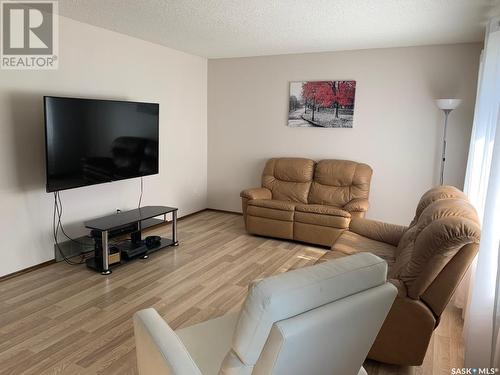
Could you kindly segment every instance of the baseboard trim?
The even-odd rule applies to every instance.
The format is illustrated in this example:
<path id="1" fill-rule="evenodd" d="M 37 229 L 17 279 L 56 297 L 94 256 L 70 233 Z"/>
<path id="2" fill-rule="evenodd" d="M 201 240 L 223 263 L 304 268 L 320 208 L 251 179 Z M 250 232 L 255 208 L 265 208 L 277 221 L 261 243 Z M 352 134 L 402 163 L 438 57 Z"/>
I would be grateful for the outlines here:
<path id="1" fill-rule="evenodd" d="M 206 211 L 210 211 L 224 213 L 238 215 L 244 215 L 241 212 L 225 210 L 212 208 L 207 208 Z"/>
<path id="2" fill-rule="evenodd" d="M 56 262 L 55 258 L 51 260 L 47 261 L 15 272 L 0 277 L 0 282 L 22 275 L 47 266 L 56 263 Z"/>
<path id="3" fill-rule="evenodd" d="M 55 259 L 53 259 L 18 271 L 0 277 L 0 282 L 25 274 L 47 266 L 57 263 Z M 211 209 L 205 208 L 178 218 L 178 221 L 185 219 L 189 217 L 203 212 Z M 147 229 L 153 228 L 170 223 L 171 223 L 171 219 L 170 221 L 166 220 L 168 222 L 159 224 Z M 234 213 L 228 211 L 226 213 Z M 219 212 L 224 212 L 223 210 Z"/>
<path id="4" fill-rule="evenodd" d="M 178 218 L 178 220 L 182 220 L 198 214 L 208 210 L 208 208 L 204 208 L 204 209 L 199 210 L 183 216 Z"/>

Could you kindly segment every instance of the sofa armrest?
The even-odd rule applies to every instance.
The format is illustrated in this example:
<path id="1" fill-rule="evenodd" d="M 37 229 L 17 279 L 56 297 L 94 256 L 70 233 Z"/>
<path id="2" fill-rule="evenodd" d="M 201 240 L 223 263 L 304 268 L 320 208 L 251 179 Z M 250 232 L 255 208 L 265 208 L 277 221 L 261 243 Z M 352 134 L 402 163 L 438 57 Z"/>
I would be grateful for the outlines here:
<path id="1" fill-rule="evenodd" d="M 259 188 L 252 188 L 241 191 L 240 196 L 242 199 L 242 212 L 246 224 L 246 219 L 247 205 L 249 200 L 260 199 L 272 199 L 272 192 L 266 188 L 261 187 Z"/>
<path id="2" fill-rule="evenodd" d="M 350 223 L 349 230 L 365 237 L 378 241 L 387 243 L 394 246 L 397 246 L 403 234 L 408 228 L 405 226 L 381 222 L 379 221 L 362 218 L 353 218 Z"/>
<path id="3" fill-rule="evenodd" d="M 261 187 L 262 188 L 252 188 L 241 191 L 240 196 L 240 197 L 245 198 L 250 200 L 257 199 L 271 199 L 272 197 L 272 193 L 269 189 Z"/>
<path id="4" fill-rule="evenodd" d="M 367 211 L 369 207 L 369 201 L 366 199 L 357 198 L 359 199 L 353 199 L 343 206 L 343 209 L 349 212 L 361 212 L 363 213 Z"/>
<path id="5" fill-rule="evenodd" d="M 138 312 L 134 316 L 134 329 L 137 357 L 137 364 L 140 375 L 201 375 L 201 372 L 184 345 L 177 335 L 154 309 L 149 308 Z"/>

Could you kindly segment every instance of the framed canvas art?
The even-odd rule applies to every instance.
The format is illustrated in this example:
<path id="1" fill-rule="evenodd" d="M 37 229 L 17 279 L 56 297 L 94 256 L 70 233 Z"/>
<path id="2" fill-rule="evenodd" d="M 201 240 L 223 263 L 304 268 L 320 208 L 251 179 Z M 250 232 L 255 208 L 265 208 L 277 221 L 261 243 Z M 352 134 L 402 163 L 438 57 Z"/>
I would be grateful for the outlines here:
<path id="1" fill-rule="evenodd" d="M 288 127 L 312 127 L 335 128 L 353 128 L 353 119 L 355 99 L 356 81 L 302 81 L 300 82 L 290 82 L 290 89 L 288 123 Z"/>

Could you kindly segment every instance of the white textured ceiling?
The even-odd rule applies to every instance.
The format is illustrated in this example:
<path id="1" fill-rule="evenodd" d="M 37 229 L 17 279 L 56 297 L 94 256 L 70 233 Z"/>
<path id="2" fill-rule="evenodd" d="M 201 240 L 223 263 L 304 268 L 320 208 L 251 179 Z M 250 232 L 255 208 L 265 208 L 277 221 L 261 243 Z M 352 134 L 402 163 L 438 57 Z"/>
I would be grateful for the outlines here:
<path id="1" fill-rule="evenodd" d="M 60 14 L 74 19 L 190 53 L 211 58 L 249 56 L 388 47 L 457 43 L 482 41 L 485 21 L 496 9 L 497 0 L 59 0 Z"/>

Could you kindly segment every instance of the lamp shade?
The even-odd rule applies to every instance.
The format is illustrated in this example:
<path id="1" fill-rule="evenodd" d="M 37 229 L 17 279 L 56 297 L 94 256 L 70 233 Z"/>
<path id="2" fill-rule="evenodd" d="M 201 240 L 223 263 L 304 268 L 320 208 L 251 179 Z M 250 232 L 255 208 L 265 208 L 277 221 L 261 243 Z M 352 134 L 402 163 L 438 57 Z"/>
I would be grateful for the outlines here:
<path id="1" fill-rule="evenodd" d="M 460 99 L 437 99 L 436 102 L 437 106 L 442 110 L 453 110 L 457 108 L 461 103 L 463 101 Z"/>

